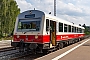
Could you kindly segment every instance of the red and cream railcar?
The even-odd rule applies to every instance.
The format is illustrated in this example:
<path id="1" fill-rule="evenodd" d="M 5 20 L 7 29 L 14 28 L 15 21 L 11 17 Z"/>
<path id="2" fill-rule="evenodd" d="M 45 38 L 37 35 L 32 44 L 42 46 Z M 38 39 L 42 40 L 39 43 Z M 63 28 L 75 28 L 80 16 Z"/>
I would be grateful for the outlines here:
<path id="1" fill-rule="evenodd" d="M 69 44 L 76 41 L 78 38 L 78 40 L 84 37 L 84 28 L 80 26 L 76 25 L 72 23 L 56 17 L 54 16 L 49 15 L 44 13 L 44 12 L 37 10 L 29 10 L 27 11 L 26 11 L 22 13 L 19 14 L 16 20 L 14 32 L 14 36 L 13 41 L 11 44 L 12 46 L 22 48 L 24 49 L 25 48 L 32 50 L 37 50 L 44 51 L 54 47 L 57 47 L 62 48 L 65 44 Z"/>

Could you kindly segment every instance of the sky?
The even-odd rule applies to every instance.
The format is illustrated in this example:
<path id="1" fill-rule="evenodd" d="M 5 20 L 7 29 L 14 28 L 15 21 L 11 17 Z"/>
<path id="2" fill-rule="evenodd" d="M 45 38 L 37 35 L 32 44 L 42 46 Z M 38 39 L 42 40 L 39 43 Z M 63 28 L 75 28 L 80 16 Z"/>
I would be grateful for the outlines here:
<path id="1" fill-rule="evenodd" d="M 59 18 L 61 18 L 67 21 L 72 22 L 75 24 L 79 25 L 79 24 L 83 25 L 84 24 L 88 26 L 90 26 L 90 0 L 56 0 L 56 16 Z M 40 10 L 43 11 L 48 14 L 49 14 L 50 11 L 52 16 L 53 14 L 54 16 L 54 0 L 14 0 L 18 3 L 17 4 L 21 11 L 19 12 L 23 12 L 29 10 L 34 10 L 34 7 L 36 10 Z"/>

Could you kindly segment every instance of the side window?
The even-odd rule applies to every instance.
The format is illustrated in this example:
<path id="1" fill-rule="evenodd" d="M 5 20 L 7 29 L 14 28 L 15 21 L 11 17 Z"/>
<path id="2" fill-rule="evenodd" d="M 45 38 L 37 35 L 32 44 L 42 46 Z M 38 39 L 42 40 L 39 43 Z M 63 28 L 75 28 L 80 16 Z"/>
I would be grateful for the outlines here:
<path id="1" fill-rule="evenodd" d="M 59 32 L 63 32 L 63 23 L 60 23 L 59 21 Z"/>
<path id="2" fill-rule="evenodd" d="M 80 33 L 80 28 L 78 28 L 78 33 Z"/>
<path id="3" fill-rule="evenodd" d="M 80 33 L 82 33 L 82 29 L 80 27 Z"/>
<path id="4" fill-rule="evenodd" d="M 68 25 L 68 32 L 71 32 L 71 25 Z"/>
<path id="5" fill-rule="evenodd" d="M 82 33 L 84 33 L 84 29 L 82 29 Z"/>
<path id="6" fill-rule="evenodd" d="M 72 32 L 74 32 L 74 26 L 72 26 Z"/>
<path id="7" fill-rule="evenodd" d="M 64 24 L 64 32 L 67 32 L 67 24 Z"/>
<path id="8" fill-rule="evenodd" d="M 76 32 L 76 26 L 75 28 L 75 34 Z"/>
<path id="9" fill-rule="evenodd" d="M 48 31 L 49 25 L 49 19 L 46 19 L 46 31 Z"/>
<path id="10" fill-rule="evenodd" d="M 78 34 L 79 32 L 79 27 L 78 29 Z"/>
<path id="11" fill-rule="evenodd" d="M 77 28 L 77 34 L 78 32 L 78 26 Z"/>

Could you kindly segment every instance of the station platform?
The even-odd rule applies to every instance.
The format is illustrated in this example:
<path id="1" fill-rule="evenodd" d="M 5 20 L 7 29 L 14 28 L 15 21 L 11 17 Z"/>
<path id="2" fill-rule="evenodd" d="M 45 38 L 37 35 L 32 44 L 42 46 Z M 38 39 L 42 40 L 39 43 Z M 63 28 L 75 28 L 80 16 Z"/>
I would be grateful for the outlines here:
<path id="1" fill-rule="evenodd" d="M 64 48 L 54 52 L 51 53 L 42 57 L 38 58 L 34 60 L 90 60 L 90 38 L 87 39 L 85 39 L 79 42 L 74 44 L 66 47 Z M 78 46 L 78 47 L 77 46 Z M 76 48 L 77 47 L 77 48 Z"/>
<path id="2" fill-rule="evenodd" d="M 57 60 L 67 60 L 65 59 L 72 60 L 90 60 L 90 37 L 89 40 L 85 43 L 70 53 L 63 57 L 63 58 Z"/>
<path id="3" fill-rule="evenodd" d="M 11 47 L 11 40 L 4 40 L 0 41 L 0 49 L 4 48 Z"/>

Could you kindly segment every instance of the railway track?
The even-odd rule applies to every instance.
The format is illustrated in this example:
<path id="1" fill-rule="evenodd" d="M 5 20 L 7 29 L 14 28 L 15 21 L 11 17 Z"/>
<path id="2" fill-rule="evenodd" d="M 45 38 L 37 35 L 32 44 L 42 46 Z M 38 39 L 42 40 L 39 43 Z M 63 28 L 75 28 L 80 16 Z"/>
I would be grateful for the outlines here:
<path id="1" fill-rule="evenodd" d="M 13 47 L 11 47 L 9 48 L 0 49 L 0 60 L 16 60 L 23 57 L 29 56 L 30 57 L 31 56 L 30 60 L 34 58 L 37 58 L 43 56 L 43 54 L 33 54 L 30 52 L 25 52 L 27 51 L 20 53 L 18 48 L 16 51 Z"/>
<path id="2" fill-rule="evenodd" d="M 0 49 L 0 53 L 3 52 L 11 50 L 12 50 L 16 49 L 12 47 L 8 47 L 6 48 L 2 48 Z"/>
<path id="3" fill-rule="evenodd" d="M 20 53 L 18 49 L 17 50 L 12 47 L 8 47 L 10 48 L 6 48 L 0 49 L 0 60 L 9 60 L 19 57 L 24 56 L 28 54 L 27 52 Z"/>
<path id="4" fill-rule="evenodd" d="M 3 49 L 0 49 L 0 60 L 9 60 L 13 55 L 12 54 L 13 54 L 17 52 L 17 50 L 14 49 L 13 47 L 3 48 Z M 11 56 L 10 56 L 11 55 Z"/>
<path id="5" fill-rule="evenodd" d="M 42 54 L 28 54 L 30 55 L 26 55 L 21 57 L 10 59 L 13 60 L 33 60 L 40 57 L 45 56 Z"/>

